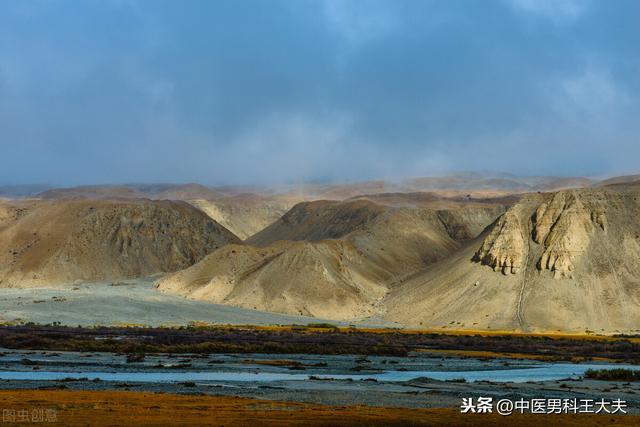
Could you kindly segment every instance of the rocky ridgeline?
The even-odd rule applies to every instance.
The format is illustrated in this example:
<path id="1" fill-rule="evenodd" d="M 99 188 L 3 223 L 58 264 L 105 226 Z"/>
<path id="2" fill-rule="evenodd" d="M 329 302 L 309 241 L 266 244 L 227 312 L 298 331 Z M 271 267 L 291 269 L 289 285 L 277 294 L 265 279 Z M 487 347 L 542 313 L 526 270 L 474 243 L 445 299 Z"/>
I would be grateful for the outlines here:
<path id="1" fill-rule="evenodd" d="M 567 277 L 572 279 L 576 261 L 587 249 L 596 227 L 607 230 L 607 219 L 601 204 L 590 202 L 587 208 L 576 191 L 563 191 L 551 195 L 538 205 L 533 215 L 529 217 L 525 202 L 513 207 L 500 218 L 475 255 L 474 260 L 491 267 L 496 271 L 501 271 L 505 274 L 517 274 L 523 267 L 528 254 L 529 239 L 542 247 L 542 254 L 536 264 L 537 269 L 553 271 L 555 278 Z M 530 224 L 532 232 L 527 231 Z"/>
<path id="2" fill-rule="evenodd" d="M 493 267 L 494 271 L 501 271 L 505 274 L 517 274 L 522 267 L 525 254 L 525 234 L 524 229 L 517 207 L 513 207 L 500 217 L 490 233 L 484 240 L 482 245 L 475 255 L 474 260 Z"/>

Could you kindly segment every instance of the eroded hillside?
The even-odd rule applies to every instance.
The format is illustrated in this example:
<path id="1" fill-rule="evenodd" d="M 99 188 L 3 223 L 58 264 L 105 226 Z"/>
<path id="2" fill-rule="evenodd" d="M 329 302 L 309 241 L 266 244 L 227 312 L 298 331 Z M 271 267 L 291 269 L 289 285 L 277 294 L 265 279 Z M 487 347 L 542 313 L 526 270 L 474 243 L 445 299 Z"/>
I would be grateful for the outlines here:
<path id="1" fill-rule="evenodd" d="M 5 203 L 0 207 L 0 287 L 30 286 L 137 277 L 163 272 L 173 271 L 188 267 L 212 251 L 228 243 L 240 243 L 239 239 L 200 211 L 184 202 L 138 200 L 126 201 L 93 200 L 29 201 Z"/>
<path id="2" fill-rule="evenodd" d="M 531 194 L 507 211 L 482 238 L 468 244 L 450 258 L 438 263 L 395 290 L 385 301 L 388 308 L 387 318 L 407 324 L 436 328 L 467 329 L 499 329 L 532 331 L 623 332 L 639 330 L 640 321 L 640 190 L 638 186 L 621 186 L 602 189 L 570 190 L 546 194 Z"/>

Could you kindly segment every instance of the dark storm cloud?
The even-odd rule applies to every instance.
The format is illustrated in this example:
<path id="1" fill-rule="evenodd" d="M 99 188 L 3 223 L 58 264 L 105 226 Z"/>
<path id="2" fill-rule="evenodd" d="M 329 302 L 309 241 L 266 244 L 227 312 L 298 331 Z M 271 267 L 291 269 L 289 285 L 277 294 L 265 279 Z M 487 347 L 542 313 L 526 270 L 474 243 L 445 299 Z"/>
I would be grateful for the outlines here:
<path id="1" fill-rule="evenodd" d="M 198 181 L 208 183 L 245 183 L 428 175 L 454 170 L 490 170 L 531 174 L 605 174 L 637 169 L 640 54 L 639 3 L 632 1 L 523 0 L 499 1 L 216 1 L 15 1 L 0 3 L 0 147 L 2 154 L 1 183 L 47 182 L 57 184 L 146 181 Z"/>

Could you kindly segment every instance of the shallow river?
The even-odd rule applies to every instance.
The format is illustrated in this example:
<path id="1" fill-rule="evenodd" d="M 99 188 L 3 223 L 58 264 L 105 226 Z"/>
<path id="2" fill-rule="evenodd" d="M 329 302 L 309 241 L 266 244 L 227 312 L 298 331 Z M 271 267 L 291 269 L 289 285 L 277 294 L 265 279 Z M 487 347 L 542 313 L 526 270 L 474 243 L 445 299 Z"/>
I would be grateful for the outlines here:
<path id="1" fill-rule="evenodd" d="M 373 379 L 377 381 L 394 382 L 410 381 L 419 378 L 428 378 L 445 381 L 450 380 L 463 379 L 468 382 L 481 381 L 506 382 L 547 381 L 581 377 L 587 369 L 623 368 L 640 369 L 638 366 L 614 364 L 543 363 L 535 368 L 524 368 L 488 370 L 454 371 L 402 371 L 390 370 L 378 373 L 362 374 L 350 374 L 326 373 L 313 375 L 300 373 L 270 372 L 187 371 L 183 372 L 109 372 L 77 371 L 0 371 L 0 380 L 53 380 L 86 378 L 90 380 L 97 379 L 105 381 L 149 382 L 183 382 L 187 381 L 242 382 L 306 381 L 313 378 L 327 380 L 362 380 Z"/>
<path id="2" fill-rule="evenodd" d="M 427 407 L 458 407 L 462 396 L 576 398 L 625 398 L 632 408 L 640 408 L 640 383 L 628 384 L 578 380 L 587 369 L 624 368 L 636 369 L 640 366 L 600 363 L 577 364 L 573 363 L 554 363 L 535 360 L 488 358 L 479 359 L 444 356 L 418 352 L 405 357 L 382 356 L 290 354 L 148 354 L 143 357 L 133 358 L 124 354 L 12 350 L 0 348 L 0 388 L 5 389 L 131 390 L 149 392 L 214 394 L 286 401 L 340 405 L 362 405 L 422 408 Z"/>

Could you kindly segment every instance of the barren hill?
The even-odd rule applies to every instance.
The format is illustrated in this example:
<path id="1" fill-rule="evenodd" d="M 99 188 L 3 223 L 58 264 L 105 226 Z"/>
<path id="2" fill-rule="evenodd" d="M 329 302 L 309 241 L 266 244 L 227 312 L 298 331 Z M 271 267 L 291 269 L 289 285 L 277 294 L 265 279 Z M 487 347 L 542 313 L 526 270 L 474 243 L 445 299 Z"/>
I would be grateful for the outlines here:
<path id="1" fill-rule="evenodd" d="M 238 243 L 239 239 L 200 211 L 184 202 L 138 200 L 130 201 L 86 200 L 24 201 L 0 204 L 0 287 L 30 286 L 146 276 L 154 273 L 172 271 L 187 267 L 217 248 L 228 243 Z"/>
<path id="2" fill-rule="evenodd" d="M 640 187 L 623 186 L 606 189 L 567 190 L 555 193 L 529 195 L 507 211 L 482 238 L 471 242 L 451 257 L 436 264 L 394 290 L 385 301 L 388 319 L 411 325 L 434 328 L 471 329 L 518 329 L 527 331 L 618 332 L 640 330 Z"/>
<path id="3" fill-rule="evenodd" d="M 614 185 L 627 184 L 640 183 L 640 174 L 636 174 L 634 175 L 630 175 L 620 176 L 614 177 L 600 181 L 599 184 L 601 186 Z"/>
<path id="4" fill-rule="evenodd" d="M 37 197 L 45 200 L 86 199 L 141 199 L 164 200 L 180 200 L 187 201 L 204 212 L 217 222 L 225 227 L 242 239 L 246 238 L 260 231 L 278 219 L 296 202 L 292 199 L 280 196 L 264 196 L 253 194 L 228 194 L 213 188 L 198 184 L 130 184 L 117 186 L 111 185 L 82 186 L 52 189 L 38 193 Z"/>
<path id="5" fill-rule="evenodd" d="M 348 201 L 367 200 L 382 205 L 398 207 L 415 207 L 428 208 L 436 210 L 452 210 L 464 207 L 484 207 L 494 205 L 498 205 L 509 206 L 514 204 L 523 196 L 519 194 L 505 195 L 497 197 L 476 197 L 469 195 L 444 195 L 440 193 L 432 192 L 410 192 L 406 193 L 398 192 L 392 193 L 364 194 L 346 200 Z"/>
<path id="6" fill-rule="evenodd" d="M 371 315 L 371 303 L 382 298 L 387 290 L 383 283 L 388 277 L 388 273 L 366 262 L 356 248 L 344 241 L 334 240 L 319 242 L 280 242 L 264 248 L 231 245 L 214 252 L 194 266 L 166 277 L 156 283 L 161 291 L 175 293 L 191 298 L 261 310 L 291 314 L 301 314 L 334 319 L 347 319 Z"/>
<path id="7" fill-rule="evenodd" d="M 471 194 L 474 198 L 495 197 L 534 191 L 555 191 L 574 188 L 586 188 L 596 185 L 607 185 L 613 183 L 628 183 L 638 179 L 639 175 L 633 175 L 611 178 L 601 181 L 583 177 L 532 176 L 519 176 L 508 174 L 474 173 L 461 173 L 441 176 L 410 178 L 399 180 L 380 180 L 344 183 L 308 184 L 295 184 L 279 186 L 232 186 L 212 187 L 196 183 L 180 184 L 167 183 L 106 185 L 90 185 L 62 188 L 52 188 L 45 186 L 10 186 L 0 187 L 0 196 L 13 197 L 35 196 L 49 199 L 56 198 L 146 198 L 162 200 L 196 200 L 219 201 L 230 196 L 239 196 L 244 197 L 249 193 L 268 199 L 273 198 L 281 199 L 286 198 L 297 201 L 326 200 L 340 201 L 361 196 L 388 193 L 421 193 L 428 192 L 444 197 L 464 196 Z"/>
<path id="8" fill-rule="evenodd" d="M 241 194 L 220 198 L 214 201 L 201 199 L 187 200 L 193 205 L 197 207 L 219 223 L 242 239 L 245 239 L 259 232 L 282 217 L 294 204 L 291 200 L 280 197 L 268 197 L 251 194 Z"/>
<path id="9" fill-rule="evenodd" d="M 533 185 L 532 190 L 549 192 L 554 191 L 559 191 L 567 189 L 589 188 L 598 182 L 591 179 L 582 177 L 569 177 L 565 178 L 549 177 L 548 179 Z"/>
<path id="10" fill-rule="evenodd" d="M 443 211 L 415 208 L 400 208 L 378 205 L 369 201 L 337 202 L 318 201 L 302 203 L 293 208 L 280 220 L 248 241 L 260 246 L 228 246 L 214 252 L 194 266 L 161 279 L 156 283 L 161 290 L 193 298 L 263 310 L 339 319 L 361 318 L 375 314 L 379 303 L 389 290 L 413 273 L 455 251 L 466 239 L 473 238 L 505 210 L 502 206 L 487 206 Z"/>
<path id="11" fill-rule="evenodd" d="M 345 200 L 365 195 L 371 195 L 387 193 L 430 193 L 445 197 L 456 197 L 470 195 L 476 198 L 498 197 L 535 191 L 554 191 L 573 188 L 585 188 L 594 185 L 597 181 L 583 177 L 531 176 L 518 176 L 510 174 L 492 173 L 477 173 L 469 172 L 437 176 L 420 177 L 397 180 L 381 180 L 344 183 L 296 185 L 288 187 L 287 192 L 307 200 Z"/>
<path id="12" fill-rule="evenodd" d="M 259 246 L 265 246 L 280 240 L 307 240 L 312 241 L 342 237 L 348 233 L 360 228 L 388 209 L 383 206 L 367 201 L 340 202 L 321 200 L 323 201 L 305 202 L 299 203 L 273 224 L 248 239 L 247 243 Z"/>

